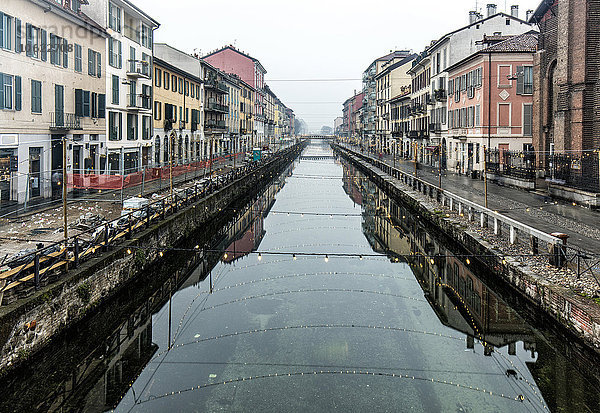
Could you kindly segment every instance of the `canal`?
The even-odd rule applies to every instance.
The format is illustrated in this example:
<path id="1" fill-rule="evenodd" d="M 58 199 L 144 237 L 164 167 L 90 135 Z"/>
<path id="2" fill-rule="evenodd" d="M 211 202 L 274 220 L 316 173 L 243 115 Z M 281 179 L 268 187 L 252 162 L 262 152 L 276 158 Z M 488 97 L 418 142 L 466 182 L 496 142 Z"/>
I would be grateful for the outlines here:
<path id="1" fill-rule="evenodd" d="M 3 412 L 28 406 L 30 410 L 147 412 L 186 411 L 296 411 L 535 412 L 550 411 L 573 412 L 600 411 L 599 373 L 582 348 L 546 325 L 531 325 L 536 310 L 510 306 L 511 291 L 471 257 L 422 224 L 411 212 L 389 198 L 356 169 L 335 159 L 327 142 L 313 141 L 295 164 L 260 195 L 235 213 L 235 218 L 203 249 L 204 262 L 189 276 L 175 284 L 171 281 L 124 317 L 123 325 L 100 343 L 86 343 L 94 349 L 77 357 L 59 352 L 39 362 L 50 365 L 72 365 L 69 377 L 57 383 L 32 375 L 19 379 L 30 383 L 24 387 L 41 391 L 9 395 L 1 405 Z"/>

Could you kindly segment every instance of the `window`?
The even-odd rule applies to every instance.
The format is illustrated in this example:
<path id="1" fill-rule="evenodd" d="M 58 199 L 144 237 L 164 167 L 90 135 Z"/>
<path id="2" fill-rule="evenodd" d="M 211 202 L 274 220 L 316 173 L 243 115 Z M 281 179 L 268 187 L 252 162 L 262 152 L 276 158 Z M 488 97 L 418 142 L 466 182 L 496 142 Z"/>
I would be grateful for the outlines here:
<path id="1" fill-rule="evenodd" d="M 91 106 L 90 99 L 90 92 L 88 91 L 83 91 L 83 116 L 86 117 L 90 117 L 91 115 L 91 110 L 90 104 Z"/>
<path id="2" fill-rule="evenodd" d="M 157 68 L 155 68 L 155 86 L 157 87 L 161 87 L 161 79 L 162 81 L 161 69 Z"/>
<path id="3" fill-rule="evenodd" d="M 112 3 L 109 3 L 109 28 L 110 28 L 115 31 L 120 33 L 121 31 L 121 8 L 117 6 Z"/>
<path id="4" fill-rule="evenodd" d="M 12 34 L 13 18 L 10 16 L 0 12 L 0 48 L 11 50 L 12 48 Z"/>
<path id="5" fill-rule="evenodd" d="M 122 113 L 118 112 L 109 112 L 109 140 L 122 140 L 122 135 L 121 133 L 122 129 Z"/>
<path id="6" fill-rule="evenodd" d="M 185 83 L 185 95 L 188 96 L 189 96 L 189 81 L 186 80 Z"/>
<path id="7" fill-rule="evenodd" d="M 178 90 L 179 94 L 183 94 L 184 92 L 183 82 L 183 78 L 179 77 L 178 80 L 179 87 Z"/>
<path id="8" fill-rule="evenodd" d="M 60 50 L 62 42 L 61 42 L 59 37 L 53 34 L 50 34 L 50 60 L 51 64 L 56 65 L 60 65 L 61 63 L 61 55 Z"/>
<path id="9" fill-rule="evenodd" d="M 142 138 L 143 140 L 147 140 L 151 139 L 150 128 L 151 120 L 150 116 L 142 116 Z"/>
<path id="10" fill-rule="evenodd" d="M 505 25 L 506 24 L 508 27 L 511 23 L 510 18 L 509 20 L 507 17 Z"/>
<path id="11" fill-rule="evenodd" d="M 533 66 L 517 66 L 517 95 L 531 95 L 533 92 Z"/>
<path id="12" fill-rule="evenodd" d="M 74 45 L 74 70 L 77 72 L 82 72 L 82 49 L 81 45 L 75 44 Z"/>
<path id="13" fill-rule="evenodd" d="M 532 104 L 524 104 L 523 107 L 523 136 L 528 136 L 528 137 L 532 136 L 533 114 L 533 108 Z"/>
<path id="14" fill-rule="evenodd" d="M 40 29 L 40 57 L 42 61 L 47 61 L 47 34 L 46 30 L 42 29 Z"/>
<path id="15" fill-rule="evenodd" d="M 146 25 L 142 24 L 142 46 L 143 46 L 149 49 L 152 49 L 152 29 Z"/>
<path id="16" fill-rule="evenodd" d="M 164 74 L 164 88 L 168 90 L 170 85 L 170 77 L 169 73 L 165 71 Z"/>
<path id="17" fill-rule="evenodd" d="M 0 109 L 4 109 L 20 111 L 21 109 L 21 77 L 0 73 Z"/>
<path id="18" fill-rule="evenodd" d="M 171 89 L 173 92 L 177 92 L 177 77 L 175 76 L 171 76 Z"/>
<path id="19" fill-rule="evenodd" d="M 39 29 L 35 27 L 28 23 L 26 26 L 26 55 L 30 57 L 37 58 L 39 57 Z"/>
<path id="20" fill-rule="evenodd" d="M 118 69 L 122 68 L 122 45 L 120 41 L 111 38 L 108 42 L 109 65 L 113 67 Z"/>
<path id="21" fill-rule="evenodd" d="M 15 19 L 15 52 L 17 53 L 21 53 L 22 51 L 21 27 L 21 20 L 16 18 Z"/>
<path id="22" fill-rule="evenodd" d="M 190 89 L 190 93 L 192 98 L 194 98 L 195 85 L 192 82 Z"/>
<path id="23" fill-rule="evenodd" d="M 475 108 L 475 126 L 477 127 L 481 126 L 480 115 L 481 109 L 481 105 L 476 105 Z"/>
<path id="24" fill-rule="evenodd" d="M 119 77 L 116 75 L 112 75 L 112 104 L 117 105 L 119 104 L 119 87 L 120 89 L 119 82 Z"/>
<path id="25" fill-rule="evenodd" d="M 162 106 L 160 102 L 156 101 L 154 103 L 154 120 L 159 121 L 161 120 L 161 110 Z"/>
<path id="26" fill-rule="evenodd" d="M 93 76 L 100 78 L 101 76 L 101 56 L 99 52 L 96 52 L 91 49 L 88 49 L 88 75 Z"/>
<path id="27" fill-rule="evenodd" d="M 200 87 L 198 84 L 196 87 L 196 99 L 199 100 L 200 100 L 201 95 L 200 92 Z"/>
<path id="28" fill-rule="evenodd" d="M 137 140 L 138 138 L 137 129 L 138 116 L 134 114 L 127 114 L 127 140 Z"/>
<path id="29" fill-rule="evenodd" d="M 32 113 L 42 113 L 42 91 L 41 87 L 42 85 L 40 81 L 32 80 L 31 83 L 31 109 Z"/>

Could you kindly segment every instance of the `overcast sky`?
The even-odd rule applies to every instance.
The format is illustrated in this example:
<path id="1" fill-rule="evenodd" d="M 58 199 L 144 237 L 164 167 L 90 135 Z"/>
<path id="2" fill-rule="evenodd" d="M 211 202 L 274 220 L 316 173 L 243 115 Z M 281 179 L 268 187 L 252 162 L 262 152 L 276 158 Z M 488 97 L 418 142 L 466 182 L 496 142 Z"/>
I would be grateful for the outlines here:
<path id="1" fill-rule="evenodd" d="M 430 41 L 468 24 L 468 12 L 475 9 L 476 0 L 362 0 L 213 0 L 131 0 L 161 24 L 154 41 L 167 43 L 190 54 L 196 49 L 202 55 L 228 44 L 232 44 L 261 61 L 267 72 L 266 79 L 278 97 L 314 130 L 326 125 L 332 126 L 334 118 L 341 115 L 342 103 L 356 90 L 360 90 L 362 73 L 374 59 L 395 49 L 409 49 L 419 53 Z M 520 17 L 524 19 L 526 10 L 537 8 L 541 0 L 486 1 L 478 0 L 478 7 L 485 16 L 485 4 L 497 2 L 499 11 L 516 3 L 520 6 Z M 356 79 L 348 81 L 308 82 L 302 79 Z"/>

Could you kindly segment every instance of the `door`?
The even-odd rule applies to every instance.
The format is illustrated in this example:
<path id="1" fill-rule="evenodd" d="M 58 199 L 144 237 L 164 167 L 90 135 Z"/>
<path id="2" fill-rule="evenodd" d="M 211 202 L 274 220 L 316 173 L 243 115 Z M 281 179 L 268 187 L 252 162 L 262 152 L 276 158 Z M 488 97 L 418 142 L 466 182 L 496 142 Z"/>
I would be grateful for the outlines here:
<path id="1" fill-rule="evenodd" d="M 41 196 L 41 156 L 42 148 L 36 147 L 29 147 L 29 198 L 35 198 Z"/>
<path id="2" fill-rule="evenodd" d="M 64 87 L 61 85 L 55 85 L 55 126 L 64 126 Z"/>
<path id="3" fill-rule="evenodd" d="M 467 170 L 467 174 L 470 174 L 473 170 L 473 157 L 474 153 L 473 149 L 474 149 L 473 143 L 468 143 L 467 152 L 468 165 Z"/>
<path id="4" fill-rule="evenodd" d="M 144 169 L 148 166 L 149 160 L 150 151 L 150 147 L 143 147 L 142 150 L 142 166 Z"/>
<path id="5" fill-rule="evenodd" d="M 88 163 L 89 164 L 85 166 L 87 174 L 95 174 L 96 172 L 96 164 L 97 160 L 98 146 L 96 145 L 90 145 Z"/>
<path id="6" fill-rule="evenodd" d="M 63 154 L 63 148 L 62 135 L 52 135 L 51 138 L 52 145 L 51 160 L 51 177 L 52 199 L 58 199 L 62 197 L 62 176 Z"/>
<path id="7" fill-rule="evenodd" d="M 82 163 L 81 159 L 82 151 L 82 146 L 80 145 L 74 145 L 73 148 L 73 173 L 76 174 L 81 174 L 82 172 Z"/>

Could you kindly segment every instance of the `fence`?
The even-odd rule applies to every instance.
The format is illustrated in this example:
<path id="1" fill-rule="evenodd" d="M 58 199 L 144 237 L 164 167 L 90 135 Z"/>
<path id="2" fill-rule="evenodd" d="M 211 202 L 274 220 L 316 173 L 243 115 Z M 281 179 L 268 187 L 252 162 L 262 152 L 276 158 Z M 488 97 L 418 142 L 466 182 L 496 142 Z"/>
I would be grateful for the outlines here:
<path id="1" fill-rule="evenodd" d="M 532 151 L 515 151 L 493 149 L 486 151 L 487 172 L 495 175 L 533 181 L 536 179 L 536 154 Z"/>
<path id="2" fill-rule="evenodd" d="M 598 151 L 591 151 L 587 152 L 549 153 L 546 157 L 546 162 L 545 164 L 547 177 L 551 182 L 562 185 L 591 192 L 600 192 L 600 163 Z"/>

